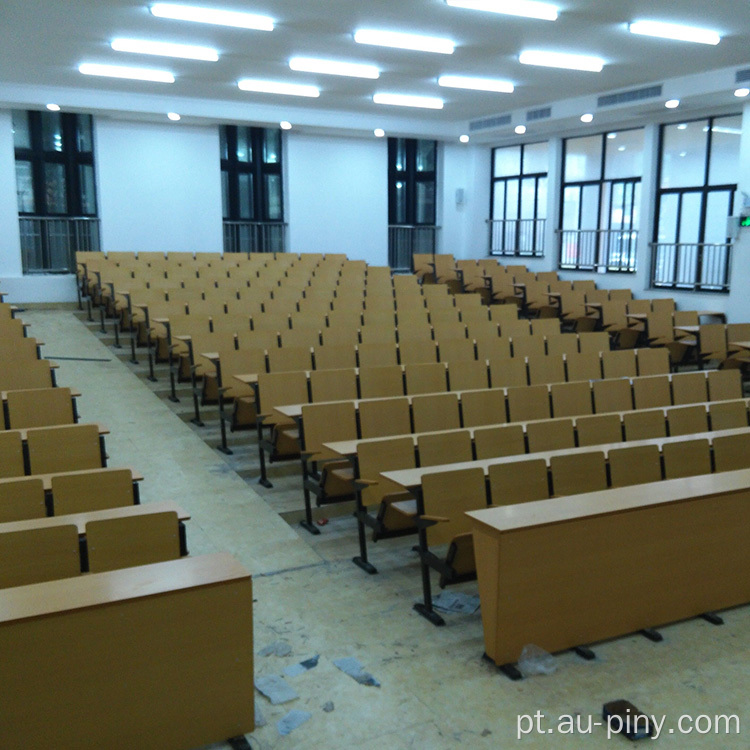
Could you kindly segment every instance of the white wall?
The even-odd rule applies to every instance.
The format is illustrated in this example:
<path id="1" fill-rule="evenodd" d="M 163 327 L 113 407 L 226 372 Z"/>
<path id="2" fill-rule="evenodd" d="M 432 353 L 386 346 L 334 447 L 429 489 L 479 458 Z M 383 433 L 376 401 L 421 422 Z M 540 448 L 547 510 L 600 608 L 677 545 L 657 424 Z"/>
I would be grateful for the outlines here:
<path id="1" fill-rule="evenodd" d="M 178 123 L 150 124 L 96 118 L 96 164 L 103 250 L 112 251 L 187 251 L 218 252 L 222 251 L 222 216 L 219 138 L 218 127 L 184 126 Z"/>
<path id="2" fill-rule="evenodd" d="M 286 141 L 287 180 L 285 216 L 289 226 L 288 250 L 295 252 L 346 253 L 349 258 L 365 260 L 372 265 L 388 265 L 388 227 L 387 141 L 383 139 L 365 139 L 312 136 L 291 132 Z"/>
<path id="3" fill-rule="evenodd" d="M 0 228 L 0 278 L 5 278 L 9 276 L 19 276 L 21 272 L 20 244 L 16 192 L 14 151 L 11 112 L 7 110 L 0 110 Z"/>

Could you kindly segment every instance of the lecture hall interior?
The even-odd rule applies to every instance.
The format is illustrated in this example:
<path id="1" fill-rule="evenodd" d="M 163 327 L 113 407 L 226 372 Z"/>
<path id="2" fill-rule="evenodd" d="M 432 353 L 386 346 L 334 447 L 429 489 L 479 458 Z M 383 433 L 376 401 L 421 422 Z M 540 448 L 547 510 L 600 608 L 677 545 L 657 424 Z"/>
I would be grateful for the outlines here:
<path id="1" fill-rule="evenodd" d="M 750 677 L 750 218 L 750 4 L 742 0 L 177 0 L 4 0 L 0 9 L 0 657 L 0 749 L 196 750 L 314 748 L 602 748 L 649 737 L 672 749 L 748 747 Z"/>

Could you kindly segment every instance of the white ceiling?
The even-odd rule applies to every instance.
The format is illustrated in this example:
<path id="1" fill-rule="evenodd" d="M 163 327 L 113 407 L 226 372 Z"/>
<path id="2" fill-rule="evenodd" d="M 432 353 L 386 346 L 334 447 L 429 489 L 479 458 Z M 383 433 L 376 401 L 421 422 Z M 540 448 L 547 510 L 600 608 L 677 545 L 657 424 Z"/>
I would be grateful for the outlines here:
<path id="1" fill-rule="evenodd" d="M 396 116 L 419 124 L 419 129 L 446 133 L 446 126 L 465 128 L 468 120 L 668 79 L 733 67 L 750 66 L 750 0 L 559 0 L 560 16 L 557 22 L 538 21 L 449 7 L 441 0 L 225 0 L 182 0 L 193 4 L 261 13 L 275 18 L 277 28 L 272 32 L 242 30 L 155 18 L 149 13 L 147 0 L 1 0 L 0 11 L 0 105 L 17 103 L 8 91 L 57 92 L 73 106 L 95 109 L 96 95 L 101 95 L 100 111 L 118 112 L 118 96 L 143 99 L 133 110 L 163 116 L 163 106 L 217 120 L 240 118 L 250 122 L 284 117 L 285 110 L 312 126 L 349 122 L 354 114 L 359 122 L 377 126 L 382 119 Z M 360 26 L 449 37 L 458 44 L 453 55 L 429 54 L 354 44 L 351 33 Z M 114 52 L 108 44 L 116 36 L 205 45 L 219 49 L 219 63 L 198 62 Z M 627 32 L 625 23 L 639 18 L 696 25 L 717 30 L 725 37 L 717 47 L 639 37 Z M 608 62 L 602 74 L 562 71 L 521 65 L 516 58 L 525 47 L 599 55 Z M 361 80 L 292 72 L 287 63 L 292 55 L 316 56 L 376 64 L 382 71 L 379 81 Z M 76 71 L 81 62 L 114 63 L 172 70 L 178 80 L 172 85 L 91 78 Z M 319 85 L 322 95 L 316 100 L 239 92 L 235 82 L 244 76 Z M 514 95 L 441 89 L 435 81 L 441 73 L 508 78 L 517 85 Z M 442 96 L 447 103 L 442 111 L 407 110 L 374 104 L 370 97 L 377 91 Z M 732 104 L 732 86 L 726 83 L 726 105 Z"/>

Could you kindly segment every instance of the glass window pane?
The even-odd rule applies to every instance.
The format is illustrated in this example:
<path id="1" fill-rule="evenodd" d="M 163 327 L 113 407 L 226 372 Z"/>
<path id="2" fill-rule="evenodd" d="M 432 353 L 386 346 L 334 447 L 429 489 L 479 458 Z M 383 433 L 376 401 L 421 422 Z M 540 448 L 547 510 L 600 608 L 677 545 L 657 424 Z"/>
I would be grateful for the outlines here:
<path id="1" fill-rule="evenodd" d="M 493 214 L 492 218 L 495 220 L 505 220 L 505 207 L 504 203 L 505 199 L 505 181 L 498 181 L 494 183 L 493 206 Z"/>
<path id="2" fill-rule="evenodd" d="M 237 129 L 237 138 L 236 157 L 238 162 L 248 163 L 252 162 L 252 147 L 250 137 L 250 132 L 249 128 L 239 127 Z"/>
<path id="3" fill-rule="evenodd" d="M 708 121 L 701 121 L 664 126 L 663 131 L 661 188 L 678 187 L 696 187 L 704 184 L 705 176 L 705 163 L 707 147 L 707 135 Z"/>
<path id="4" fill-rule="evenodd" d="M 521 219 L 531 219 L 535 218 L 536 186 L 536 178 L 527 178 L 522 180 L 521 187 Z"/>
<path id="5" fill-rule="evenodd" d="M 506 180 L 506 219 L 515 220 L 519 218 L 518 214 L 519 186 L 519 180 Z"/>
<path id="6" fill-rule="evenodd" d="M 633 192 L 633 201 L 630 209 L 632 214 L 630 226 L 634 231 L 639 231 L 640 227 L 640 216 L 641 194 L 641 182 L 634 183 Z"/>
<path id="7" fill-rule="evenodd" d="M 395 196 L 396 208 L 396 224 L 406 224 L 406 184 L 400 181 L 396 183 L 396 192 Z"/>
<path id="8" fill-rule="evenodd" d="M 47 163 L 45 166 L 45 191 L 47 212 L 53 214 L 63 214 L 67 213 L 66 183 L 64 164 Z"/>
<path id="9" fill-rule="evenodd" d="M 226 219 L 230 218 L 229 197 L 229 176 L 226 171 L 222 171 L 221 175 L 222 177 L 222 205 L 223 217 Z"/>
<path id="10" fill-rule="evenodd" d="M 47 151 L 63 152 L 62 126 L 62 120 L 61 113 L 57 112 L 41 112 L 42 124 L 42 135 L 43 149 Z"/>
<path id="11" fill-rule="evenodd" d="M 739 177 L 739 162 L 740 138 L 742 131 L 742 116 L 714 118 L 711 135 L 711 147 L 709 177 L 709 185 L 737 184 Z"/>
<path id="12" fill-rule="evenodd" d="M 17 197 L 18 211 L 22 213 L 35 213 L 35 201 L 33 187 L 33 179 L 32 166 L 30 162 L 22 161 L 17 161 L 15 165 L 16 169 Z"/>
<path id="13" fill-rule="evenodd" d="M 546 177 L 538 179 L 537 218 L 542 219 L 546 219 L 547 215 L 548 183 L 548 179 Z"/>
<path id="14" fill-rule="evenodd" d="M 605 179 L 615 179 L 642 176 L 643 167 L 644 129 L 635 129 L 608 134 L 617 136 L 615 138 L 607 137 L 606 142 L 606 150 Z"/>
<path id="15" fill-rule="evenodd" d="M 93 166 L 89 165 L 79 165 L 79 176 L 81 195 L 81 210 L 84 215 L 96 215 L 96 192 L 94 170 Z"/>
<path id="16" fill-rule="evenodd" d="M 398 171 L 406 171 L 406 139 L 400 138 L 396 140 L 395 169 Z"/>
<path id="17" fill-rule="evenodd" d="M 658 243 L 675 243 L 677 240 L 677 224 L 679 197 L 677 194 L 665 194 L 661 196 L 660 202 L 658 236 L 657 239 Z"/>
<path id="18" fill-rule="evenodd" d="M 82 115 L 78 114 L 76 118 L 77 149 L 79 153 L 93 153 L 93 148 L 92 117 L 89 115 Z"/>
<path id="19" fill-rule="evenodd" d="M 248 174 L 239 174 L 239 217 L 243 220 L 250 220 L 253 218 L 252 175 Z"/>
<path id="20" fill-rule="evenodd" d="M 567 139 L 565 153 L 565 182 L 578 181 L 599 180 L 601 176 L 602 136 L 591 136 L 589 137 Z"/>
<path id="21" fill-rule="evenodd" d="M 589 230 L 598 228 L 599 204 L 599 185 L 589 185 L 583 187 L 582 194 L 582 202 L 581 223 L 580 228 Z"/>
<path id="22" fill-rule="evenodd" d="M 563 195 L 563 229 L 578 229 L 579 210 L 580 206 L 580 188 L 576 187 L 565 187 Z"/>
<path id="23" fill-rule="evenodd" d="M 436 144 L 434 141 L 422 140 L 418 140 L 416 152 L 416 172 L 431 172 L 435 170 Z"/>
<path id="24" fill-rule="evenodd" d="M 523 174 L 548 173 L 548 142 L 539 143 L 526 145 L 523 150 Z"/>
<path id="25" fill-rule="evenodd" d="M 29 124 L 28 112 L 24 111 L 12 110 L 12 127 L 14 139 L 14 147 L 27 149 L 31 147 L 31 140 Z"/>
<path id="26" fill-rule="evenodd" d="M 219 126 L 220 142 L 220 159 L 224 160 L 228 160 L 228 152 L 227 131 L 226 126 Z"/>
<path id="27" fill-rule="evenodd" d="M 265 175 L 265 185 L 267 205 L 267 218 L 271 221 L 280 221 L 282 217 L 281 178 L 280 175 Z"/>
<path id="28" fill-rule="evenodd" d="M 280 134 L 280 130 L 266 129 L 264 132 L 264 143 L 263 162 L 266 164 L 274 164 L 280 162 L 281 145 Z"/>
<path id="29" fill-rule="evenodd" d="M 521 174 L 521 146 L 512 146 L 514 147 L 498 148 L 494 150 L 494 169 L 493 176 L 497 177 L 513 176 Z"/>
<path id="30" fill-rule="evenodd" d="M 435 218 L 435 182 L 419 182 L 416 186 L 416 224 L 434 224 Z"/>
<path id="31" fill-rule="evenodd" d="M 706 210 L 706 214 L 705 235 L 704 242 L 710 244 L 725 244 L 727 241 L 727 219 L 730 214 L 730 207 L 732 194 L 728 191 L 719 191 L 709 193 L 707 197 Z"/>
<path id="32" fill-rule="evenodd" d="M 702 197 L 700 193 L 687 193 L 682 196 L 679 236 L 679 243 L 698 243 L 700 240 L 700 221 Z"/>

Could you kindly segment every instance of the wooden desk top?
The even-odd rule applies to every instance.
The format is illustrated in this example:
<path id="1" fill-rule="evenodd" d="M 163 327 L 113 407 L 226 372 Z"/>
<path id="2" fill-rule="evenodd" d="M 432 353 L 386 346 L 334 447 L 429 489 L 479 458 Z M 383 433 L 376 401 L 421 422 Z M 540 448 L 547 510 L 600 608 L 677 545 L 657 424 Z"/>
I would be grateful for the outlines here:
<path id="1" fill-rule="evenodd" d="M 648 313 L 626 313 L 626 317 L 639 321 L 648 320 Z"/>
<path id="2" fill-rule="evenodd" d="M 82 395 L 80 391 L 68 389 L 72 398 L 78 398 Z M 0 391 L 0 397 L 4 403 L 7 399 L 9 391 Z M 16 390 L 28 391 L 31 390 L 48 390 L 46 387 L 41 389 L 13 389 Z M 50 368 L 56 368 L 60 365 L 54 365 L 50 363 Z M 54 386 L 50 386 L 50 388 L 53 388 L 58 389 Z M 65 390 L 64 386 L 61 390 Z"/>
<path id="3" fill-rule="evenodd" d="M 66 525 L 77 525 L 79 535 L 84 535 L 86 525 L 89 521 L 108 520 L 116 518 L 131 517 L 163 512 L 176 512 L 180 521 L 190 520 L 189 514 L 174 502 L 168 500 L 151 503 L 126 506 L 104 510 L 42 518 L 22 521 L 0 523 L 0 534 L 8 532 L 23 531 Z"/>
<path id="4" fill-rule="evenodd" d="M 589 307 L 596 310 L 602 309 L 603 305 L 602 303 L 598 302 L 586 302 L 584 303 L 585 307 Z"/>
<path id="5" fill-rule="evenodd" d="M 382 476 L 410 492 L 421 487 L 423 475 L 473 468 L 481 468 L 486 476 L 491 465 L 542 459 L 549 464 L 549 460 L 554 457 L 576 453 L 604 453 L 606 460 L 609 450 L 656 445 L 660 448 L 665 444 L 704 439 L 711 443 L 714 438 L 746 433 L 750 433 L 750 428 L 739 428 L 671 437 L 653 438 L 644 440 L 602 444 L 573 449 L 569 448 L 530 454 L 524 454 L 433 466 L 385 472 L 380 472 Z"/>
<path id="6" fill-rule="evenodd" d="M 750 341 L 733 341 L 729 342 L 730 346 L 734 346 L 741 349 L 750 350 Z"/>
<path id="7" fill-rule="evenodd" d="M 673 326 L 674 330 L 683 331 L 687 333 L 696 334 L 700 332 L 700 325 L 682 325 L 680 326 Z"/>
<path id="8" fill-rule="evenodd" d="M 467 514 L 476 526 L 495 534 L 520 529 L 566 522 L 586 517 L 604 515 L 645 507 L 681 501 L 693 497 L 719 495 L 750 487 L 750 469 L 668 480 L 622 488 L 615 488 L 589 493 L 472 511 Z"/>
<path id="9" fill-rule="evenodd" d="M 16 430 L 8 430 L 5 432 L 17 432 L 20 434 L 22 441 L 26 442 L 28 439 L 28 433 L 42 430 L 65 429 L 90 423 L 73 423 L 75 424 L 55 425 L 31 428 L 23 428 Z M 101 425 L 97 425 L 99 434 L 101 436 L 110 434 L 110 430 L 108 428 Z"/>
<path id="10" fill-rule="evenodd" d="M 138 599 L 203 586 L 215 585 L 230 581 L 250 578 L 250 573 L 228 553 L 218 553 L 169 561 L 83 576 L 16 587 L 4 590 L 0 602 L 0 624 L 100 606 L 133 599 Z"/>
<path id="11" fill-rule="evenodd" d="M 13 482 L 25 479 L 29 479 L 33 478 L 42 480 L 45 493 L 52 490 L 51 483 L 53 478 L 59 476 L 70 476 L 100 472 L 106 472 L 115 469 L 129 469 L 131 473 L 133 482 L 140 482 L 144 480 L 143 474 L 128 467 L 102 467 L 102 468 L 78 470 L 67 472 L 44 473 L 27 475 L 22 475 L 14 477 L 0 478 L 0 484 Z"/>
<path id="12" fill-rule="evenodd" d="M 252 385 L 257 384 L 258 378 L 258 374 L 241 374 L 239 375 L 235 375 L 232 377 L 241 383 L 247 385 Z"/>

